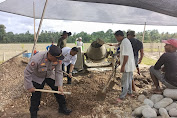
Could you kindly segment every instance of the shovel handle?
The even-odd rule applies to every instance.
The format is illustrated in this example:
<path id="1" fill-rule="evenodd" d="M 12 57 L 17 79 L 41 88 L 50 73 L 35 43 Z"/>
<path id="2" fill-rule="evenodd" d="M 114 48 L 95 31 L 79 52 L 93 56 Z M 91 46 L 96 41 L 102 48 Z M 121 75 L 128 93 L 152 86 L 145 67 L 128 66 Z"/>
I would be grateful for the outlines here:
<path id="1" fill-rule="evenodd" d="M 63 73 L 69 76 L 69 74 L 63 71 Z M 75 77 L 71 76 L 71 78 L 76 79 Z"/>
<path id="2" fill-rule="evenodd" d="M 54 93 L 58 93 L 58 94 L 62 92 L 58 91 L 49 90 L 39 89 L 35 89 L 35 91 L 43 92 Z M 70 92 L 64 92 L 62 93 L 70 95 L 72 93 Z"/>

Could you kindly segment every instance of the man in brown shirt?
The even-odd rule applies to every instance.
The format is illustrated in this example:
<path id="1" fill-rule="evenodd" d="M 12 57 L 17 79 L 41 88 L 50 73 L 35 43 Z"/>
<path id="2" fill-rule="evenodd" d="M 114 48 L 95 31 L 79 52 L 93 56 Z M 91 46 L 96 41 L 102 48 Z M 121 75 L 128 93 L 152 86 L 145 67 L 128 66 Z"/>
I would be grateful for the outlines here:
<path id="1" fill-rule="evenodd" d="M 177 88 L 177 51 L 177 40 L 175 39 L 170 39 L 166 40 L 161 41 L 167 44 L 165 46 L 165 52 L 167 52 L 163 54 L 156 63 L 155 66 L 151 66 L 150 69 L 150 74 L 156 88 L 154 91 L 156 93 L 161 93 L 160 87 L 159 85 L 159 81 L 161 81 L 167 88 L 171 88 L 172 89 Z"/>
<path id="2" fill-rule="evenodd" d="M 58 41 L 57 46 L 62 49 L 64 47 L 66 47 L 67 39 L 71 34 L 71 32 L 62 31 L 64 32 L 62 33 L 61 38 L 58 39 Z"/>

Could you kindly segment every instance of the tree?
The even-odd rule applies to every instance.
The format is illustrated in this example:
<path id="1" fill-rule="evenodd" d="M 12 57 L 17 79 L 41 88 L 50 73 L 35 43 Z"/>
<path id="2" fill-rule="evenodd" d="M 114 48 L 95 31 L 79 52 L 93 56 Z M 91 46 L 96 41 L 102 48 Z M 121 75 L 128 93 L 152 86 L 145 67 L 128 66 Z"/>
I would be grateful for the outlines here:
<path id="1" fill-rule="evenodd" d="M 4 25 L 0 24 L 0 41 L 1 43 L 5 42 L 5 37 L 6 33 L 5 29 L 6 27 Z"/>

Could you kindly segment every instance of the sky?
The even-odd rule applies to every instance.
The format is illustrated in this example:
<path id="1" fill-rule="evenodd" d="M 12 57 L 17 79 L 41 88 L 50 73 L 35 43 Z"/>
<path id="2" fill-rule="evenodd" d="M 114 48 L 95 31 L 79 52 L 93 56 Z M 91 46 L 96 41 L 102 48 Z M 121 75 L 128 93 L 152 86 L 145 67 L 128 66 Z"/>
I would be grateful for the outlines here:
<path id="1" fill-rule="evenodd" d="M 136 32 L 143 32 L 144 28 L 144 25 L 135 25 L 117 24 L 105 23 L 87 22 L 76 21 L 60 20 L 52 20 L 44 19 L 43 22 L 41 29 L 42 30 L 57 32 L 58 31 L 65 31 L 63 30 L 69 31 L 73 33 L 78 33 L 83 31 L 88 33 L 91 34 L 92 32 L 103 31 L 107 31 L 108 29 L 112 29 L 113 31 L 122 30 L 126 31 L 129 29 L 133 30 Z M 0 24 L 1 24 L 5 25 L 6 29 L 6 32 L 20 33 L 24 33 L 28 31 L 31 33 L 34 33 L 34 19 L 18 15 L 2 12 L 0 12 Z M 177 32 L 177 26 L 155 26 L 147 25 L 146 28 L 146 30 L 150 30 L 157 29 L 160 33 L 165 32 L 173 33 Z M 36 20 L 36 31 L 37 33 L 37 29 L 40 20 Z"/>

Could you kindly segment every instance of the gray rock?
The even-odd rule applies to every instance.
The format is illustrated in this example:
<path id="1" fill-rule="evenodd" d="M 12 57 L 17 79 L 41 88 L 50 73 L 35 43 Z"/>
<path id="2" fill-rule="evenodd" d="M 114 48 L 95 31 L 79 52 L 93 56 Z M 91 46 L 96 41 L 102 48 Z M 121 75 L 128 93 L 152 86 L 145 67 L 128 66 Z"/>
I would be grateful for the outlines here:
<path id="1" fill-rule="evenodd" d="M 175 100 L 177 100 L 177 89 L 165 89 L 163 93 L 163 95 L 169 98 L 171 98 Z"/>
<path id="2" fill-rule="evenodd" d="M 144 104 L 149 105 L 151 107 L 155 106 L 154 105 L 154 103 L 149 99 L 145 99 L 144 102 Z"/>
<path id="3" fill-rule="evenodd" d="M 177 108 L 177 103 L 173 102 L 173 103 L 166 107 L 167 112 L 168 111 L 173 108 Z"/>
<path id="4" fill-rule="evenodd" d="M 163 95 L 157 94 L 153 94 L 150 98 L 150 99 L 154 104 L 158 102 L 164 98 Z"/>
<path id="5" fill-rule="evenodd" d="M 169 117 L 167 110 L 164 108 L 160 108 L 159 110 L 159 114 L 164 117 L 166 118 L 170 118 Z"/>
<path id="6" fill-rule="evenodd" d="M 175 108 L 173 108 L 169 110 L 169 115 L 172 117 L 177 117 L 177 109 Z"/>
<path id="7" fill-rule="evenodd" d="M 154 109 L 150 108 L 144 108 L 142 111 L 142 115 L 146 118 L 150 118 L 157 117 L 157 114 Z"/>
<path id="8" fill-rule="evenodd" d="M 148 105 L 144 105 L 142 106 L 141 106 L 135 109 L 132 113 L 133 116 L 141 116 L 142 114 L 142 110 L 146 108 L 152 108 Z"/>
<path id="9" fill-rule="evenodd" d="M 138 101 L 143 102 L 146 98 L 146 96 L 144 95 L 139 95 L 138 97 Z"/>
<path id="10" fill-rule="evenodd" d="M 158 109 L 160 108 L 164 108 L 171 104 L 173 101 L 171 98 L 164 98 L 158 102 L 153 106 Z"/>
<path id="11" fill-rule="evenodd" d="M 158 116 L 159 114 L 159 110 L 155 109 L 157 108 L 151 108 L 154 109 L 156 112 Z"/>

